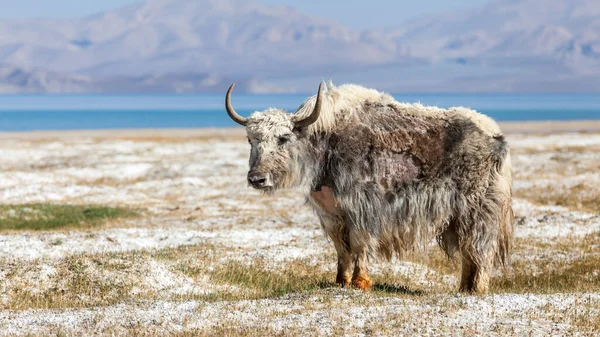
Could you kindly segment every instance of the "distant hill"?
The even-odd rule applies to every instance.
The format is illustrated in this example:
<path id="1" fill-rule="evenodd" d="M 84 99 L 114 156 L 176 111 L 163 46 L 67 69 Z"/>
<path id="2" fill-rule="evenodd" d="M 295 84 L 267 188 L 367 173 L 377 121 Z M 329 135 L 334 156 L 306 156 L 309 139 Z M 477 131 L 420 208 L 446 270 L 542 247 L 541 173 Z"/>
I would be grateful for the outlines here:
<path id="1" fill-rule="evenodd" d="M 474 62 L 483 62 L 503 64 L 521 63 L 525 66 L 542 63 L 554 63 L 576 71 L 589 72 L 592 64 L 594 73 L 600 71 L 600 0 L 496 0 L 481 8 L 446 14 L 413 20 L 399 29 L 387 32 L 399 44 L 408 45 L 415 56 L 433 58 L 437 55 L 444 58 L 465 59 Z"/>
<path id="2" fill-rule="evenodd" d="M 150 0 L 143 3 L 79 19 L 69 20 L 36 19 L 32 20 L 0 21 L 0 63 L 7 65 L 0 72 L 0 92 L 222 92 L 232 80 L 241 83 L 238 90 L 256 92 L 289 91 L 313 91 L 319 80 L 331 76 L 336 81 L 358 82 L 392 91 L 600 91 L 600 0 L 496 0 L 480 8 L 417 18 L 388 29 L 358 32 L 321 18 L 311 17 L 286 7 L 267 7 L 243 0 Z"/>
<path id="3" fill-rule="evenodd" d="M 221 93 L 223 88 L 228 86 L 235 80 L 226 77 L 208 74 L 185 73 L 154 74 L 139 76 L 92 77 L 83 75 L 76 75 L 38 70 L 31 70 L 5 65 L 0 65 L 0 93 L 127 93 L 131 94 L 152 93 L 191 93 L 195 92 L 214 93 Z M 236 81 L 239 92 L 275 92 L 278 88 L 273 88 L 266 84 L 253 80 Z"/>
<path id="4" fill-rule="evenodd" d="M 38 70 L 26 70 L 21 68 L 5 65 L 0 65 L 0 92 L 5 93 L 37 93 L 41 92 L 54 93 L 70 92 L 75 93 L 81 93 L 89 91 L 91 79 L 85 76 L 62 74 L 48 71 Z"/>

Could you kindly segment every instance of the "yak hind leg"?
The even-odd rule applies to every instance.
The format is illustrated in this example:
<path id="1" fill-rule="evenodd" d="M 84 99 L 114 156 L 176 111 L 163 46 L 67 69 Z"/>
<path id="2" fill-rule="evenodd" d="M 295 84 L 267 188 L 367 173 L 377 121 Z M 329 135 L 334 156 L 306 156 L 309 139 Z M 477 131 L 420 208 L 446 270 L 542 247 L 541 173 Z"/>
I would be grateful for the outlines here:
<path id="1" fill-rule="evenodd" d="M 491 270 L 493 265 L 493 258 L 488 261 L 481 261 L 477 262 L 472 259 L 469 252 L 462 252 L 462 265 L 460 287 L 458 291 L 468 293 L 486 293 L 488 290 L 490 279 Z"/>
<path id="2" fill-rule="evenodd" d="M 460 237 L 457 231 L 457 226 L 455 221 L 451 221 L 447 228 L 437 237 L 437 241 L 440 247 L 445 253 L 447 257 L 453 259 L 457 251 L 459 251 L 460 243 Z"/>
<path id="3" fill-rule="evenodd" d="M 438 243 L 449 258 L 454 258 L 456 252 L 460 250 L 462 263 L 461 270 L 461 278 L 459 291 L 467 293 L 483 293 L 487 291 L 493 262 L 490 254 L 481 255 L 477 253 L 476 246 L 472 244 L 475 240 L 466 243 L 462 239 L 462 248 L 460 237 L 457 231 L 457 224 L 453 220 L 450 224 L 438 238 Z M 475 255 L 479 258 L 474 258 Z"/>
<path id="4" fill-rule="evenodd" d="M 494 265 L 494 259 L 497 249 L 497 236 L 492 229 L 488 227 L 488 231 L 477 230 L 471 233 L 468 237 L 463 237 L 460 246 L 460 251 L 462 259 L 461 281 L 459 291 L 469 293 L 487 293 L 492 272 Z"/>

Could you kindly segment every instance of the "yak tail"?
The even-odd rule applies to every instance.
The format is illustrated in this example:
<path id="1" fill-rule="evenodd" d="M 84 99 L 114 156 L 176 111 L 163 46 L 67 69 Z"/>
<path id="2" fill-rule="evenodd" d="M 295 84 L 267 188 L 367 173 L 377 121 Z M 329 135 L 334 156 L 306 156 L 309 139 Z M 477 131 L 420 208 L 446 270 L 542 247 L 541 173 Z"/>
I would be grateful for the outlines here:
<path id="1" fill-rule="evenodd" d="M 496 179 L 497 189 L 500 199 L 500 231 L 498 240 L 498 249 L 496 257 L 497 262 L 502 266 L 506 268 L 510 265 L 510 254 L 512 247 L 514 228 L 514 215 L 512 207 L 512 169 L 511 158 L 508 146 L 503 136 L 496 137 L 497 145 L 503 150 L 496 152 L 498 156 L 496 163 Z"/>

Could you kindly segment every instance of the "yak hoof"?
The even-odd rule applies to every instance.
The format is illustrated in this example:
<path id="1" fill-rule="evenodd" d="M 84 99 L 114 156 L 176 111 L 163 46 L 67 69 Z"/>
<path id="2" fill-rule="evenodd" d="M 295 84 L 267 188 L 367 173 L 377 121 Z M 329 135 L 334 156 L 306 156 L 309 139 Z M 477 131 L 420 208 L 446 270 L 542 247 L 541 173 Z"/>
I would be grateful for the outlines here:
<path id="1" fill-rule="evenodd" d="M 464 286 L 459 288 L 459 292 L 464 294 L 473 295 L 483 295 L 488 293 L 488 287 L 483 286 L 479 287 L 466 287 Z"/>
<path id="2" fill-rule="evenodd" d="M 352 286 L 361 290 L 368 291 L 370 290 L 372 286 L 372 282 L 369 278 L 365 278 L 361 276 L 359 276 L 352 280 Z"/>
<path id="3" fill-rule="evenodd" d="M 338 275 L 336 278 L 336 283 L 342 287 L 345 287 L 343 288 L 350 286 L 351 282 L 351 280 L 349 277 L 341 276 Z"/>

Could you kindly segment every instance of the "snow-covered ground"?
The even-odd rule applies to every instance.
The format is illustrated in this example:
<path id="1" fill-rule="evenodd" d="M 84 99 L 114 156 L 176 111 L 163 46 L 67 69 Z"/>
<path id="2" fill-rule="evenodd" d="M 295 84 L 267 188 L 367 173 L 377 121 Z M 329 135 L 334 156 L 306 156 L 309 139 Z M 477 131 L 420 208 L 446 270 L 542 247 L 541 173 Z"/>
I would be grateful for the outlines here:
<path id="1" fill-rule="evenodd" d="M 143 216 L 118 220 L 97 229 L 14 232 L 0 233 L 0 319 L 0 335 L 53 334 L 126 334 L 136 331 L 159 335 L 175 333 L 250 331 L 305 335 L 373 334 L 428 335 L 558 335 L 587 332 L 575 319 L 579 317 L 600 318 L 600 293 L 520 294 L 491 294 L 483 297 L 456 295 L 459 271 L 442 274 L 433 267 L 409 261 L 377 262 L 372 267 L 376 283 L 378 275 L 411 281 L 424 295 L 373 293 L 330 287 L 273 298 L 235 298 L 245 285 L 213 283 L 209 276 L 192 275 L 182 270 L 198 263 L 210 270 L 234 260 L 255 269 L 258 260 L 262 267 L 277 272 L 299 261 L 329 275 L 333 282 L 335 269 L 335 252 L 320 230 L 317 221 L 299 193 L 290 190 L 266 197 L 246 186 L 248 146 L 243 138 L 134 138 L 79 137 L 3 139 L 0 143 L 0 204 L 47 203 L 108 205 L 140 209 Z M 511 135 L 507 138 L 513 149 L 516 231 L 517 242 L 531 242 L 531 251 L 519 246 L 514 259 L 533 259 L 541 257 L 539 245 L 552 245 L 563 240 L 576 240 L 600 231 L 600 216 L 589 209 L 545 204 L 519 197 L 536 188 L 553 188 L 556 193 L 583 183 L 592 190 L 600 191 L 600 161 L 600 134 L 556 134 L 552 135 Z M 92 294 L 77 294 L 62 277 L 72 275 L 73 261 L 78 262 L 93 288 L 116 284 L 126 292 L 106 303 Z M 70 300 L 61 305 L 51 301 L 28 301 L 23 297 L 42 293 L 52 297 L 62 292 Z M 556 256 L 578 258 L 578 251 L 562 251 Z M 198 298 L 199 294 L 219 294 L 218 299 Z M 191 247 L 194 253 L 179 253 L 181 247 Z M 590 250 L 600 255 L 598 244 Z"/>

